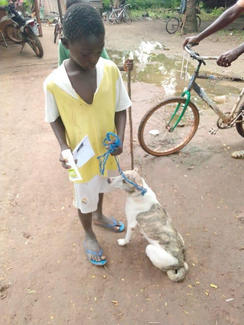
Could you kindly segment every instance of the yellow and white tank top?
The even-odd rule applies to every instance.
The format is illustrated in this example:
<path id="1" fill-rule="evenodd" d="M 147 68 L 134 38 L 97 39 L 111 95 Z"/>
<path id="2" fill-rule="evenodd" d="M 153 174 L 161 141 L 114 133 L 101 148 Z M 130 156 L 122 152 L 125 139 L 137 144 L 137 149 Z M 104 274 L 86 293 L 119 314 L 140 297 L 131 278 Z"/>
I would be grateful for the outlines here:
<path id="1" fill-rule="evenodd" d="M 97 78 L 97 88 L 91 105 L 87 103 L 76 93 L 71 84 L 63 64 L 51 73 L 44 82 L 45 102 L 45 118 L 46 122 L 54 122 L 60 116 L 65 127 L 66 133 L 66 140 L 72 151 L 80 141 L 87 135 L 95 154 L 87 163 L 80 168 L 82 179 L 81 183 L 87 182 L 95 176 L 100 174 L 99 169 L 99 163 L 97 157 L 105 152 L 105 148 L 103 142 L 107 132 L 115 132 L 115 112 L 121 111 L 127 109 L 131 104 L 120 73 L 116 65 L 111 61 L 100 58 L 96 66 Z M 115 170 L 117 167 L 114 157 L 110 156 L 106 165 L 105 176 L 108 170 Z"/>

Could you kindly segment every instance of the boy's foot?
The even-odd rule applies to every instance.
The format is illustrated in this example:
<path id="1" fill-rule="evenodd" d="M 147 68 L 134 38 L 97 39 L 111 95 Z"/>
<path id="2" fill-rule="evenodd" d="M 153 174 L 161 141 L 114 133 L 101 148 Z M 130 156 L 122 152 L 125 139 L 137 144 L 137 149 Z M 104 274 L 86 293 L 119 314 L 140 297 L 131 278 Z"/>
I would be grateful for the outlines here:
<path id="1" fill-rule="evenodd" d="M 98 217 L 98 214 L 94 213 L 93 214 L 94 224 L 101 227 L 111 230 L 115 232 L 123 232 L 125 228 L 123 223 L 119 221 L 118 221 L 112 217 L 113 218 L 108 218 L 103 215 Z"/>
<path id="2" fill-rule="evenodd" d="M 96 239 L 96 238 L 86 236 L 86 238 L 84 242 L 84 246 L 85 252 L 89 261 L 93 264 L 95 265 L 102 266 L 106 264 L 107 262 L 106 258 L 103 254 L 103 250 L 102 249 L 99 245 Z"/>
<path id="3" fill-rule="evenodd" d="M 239 159 L 244 159 L 244 150 L 239 150 L 241 151 L 236 151 L 232 153 L 232 158 Z"/>

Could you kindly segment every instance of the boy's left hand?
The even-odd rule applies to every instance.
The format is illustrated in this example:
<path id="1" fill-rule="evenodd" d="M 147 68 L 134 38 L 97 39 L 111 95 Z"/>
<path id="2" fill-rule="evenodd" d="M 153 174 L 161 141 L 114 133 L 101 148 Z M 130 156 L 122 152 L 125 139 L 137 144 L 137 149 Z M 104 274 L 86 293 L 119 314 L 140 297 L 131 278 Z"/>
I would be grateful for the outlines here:
<path id="1" fill-rule="evenodd" d="M 123 144 L 122 144 L 114 150 L 114 151 L 110 154 L 114 156 L 119 155 L 123 152 Z"/>
<path id="2" fill-rule="evenodd" d="M 125 62 L 123 68 L 124 66 L 124 71 L 132 71 L 133 69 L 133 60 L 129 59 L 128 58 Z"/>

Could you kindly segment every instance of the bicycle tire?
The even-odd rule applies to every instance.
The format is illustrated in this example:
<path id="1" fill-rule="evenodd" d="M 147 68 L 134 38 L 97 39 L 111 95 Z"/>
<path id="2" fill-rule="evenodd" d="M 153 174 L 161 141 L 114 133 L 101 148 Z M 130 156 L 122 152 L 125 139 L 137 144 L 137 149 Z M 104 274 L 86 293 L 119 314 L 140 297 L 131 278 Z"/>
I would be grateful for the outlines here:
<path id="1" fill-rule="evenodd" d="M 198 31 L 201 25 L 201 20 L 200 16 L 197 15 L 196 17 L 197 23 L 197 25 Z"/>
<path id="2" fill-rule="evenodd" d="M 23 41 L 23 37 L 21 32 L 19 26 L 13 23 L 9 24 L 5 27 L 4 32 L 10 40 L 18 44 L 22 43 Z"/>
<path id="3" fill-rule="evenodd" d="M 128 23 L 126 24 L 130 24 L 132 21 L 131 16 L 130 18 L 130 13 L 128 11 L 124 11 L 123 14 L 122 18 L 123 22 Z"/>
<path id="4" fill-rule="evenodd" d="M 178 30 L 180 25 L 180 21 L 179 19 L 175 17 L 170 17 L 172 18 L 169 18 L 166 24 L 166 30 L 169 34 L 173 34 Z"/>
<path id="5" fill-rule="evenodd" d="M 171 133 L 167 128 L 169 121 L 177 106 L 177 103 L 181 105 L 179 110 L 172 122 L 171 127 L 172 127 L 180 114 L 183 104 L 185 104 L 186 99 L 181 97 L 174 97 L 165 100 L 149 110 L 143 117 L 140 123 L 138 131 L 138 139 L 140 144 L 144 151 L 154 156 L 166 156 L 177 152 L 187 145 L 196 132 L 199 124 L 199 112 L 196 106 L 190 101 L 184 115 L 176 128 Z"/>
<path id="6" fill-rule="evenodd" d="M 244 106 L 242 106 L 239 111 L 238 114 L 238 115 L 241 114 L 240 115 L 237 119 L 237 121 L 235 125 L 236 127 L 237 132 L 243 137 L 244 137 L 244 119 L 242 114 L 241 113 L 244 112 Z"/>
<path id="7" fill-rule="evenodd" d="M 34 35 L 29 36 L 27 40 L 27 42 L 32 49 L 36 55 L 37 57 L 42 58 L 44 53 L 43 50 L 42 44 L 41 43 L 37 36 L 33 34 Z"/>

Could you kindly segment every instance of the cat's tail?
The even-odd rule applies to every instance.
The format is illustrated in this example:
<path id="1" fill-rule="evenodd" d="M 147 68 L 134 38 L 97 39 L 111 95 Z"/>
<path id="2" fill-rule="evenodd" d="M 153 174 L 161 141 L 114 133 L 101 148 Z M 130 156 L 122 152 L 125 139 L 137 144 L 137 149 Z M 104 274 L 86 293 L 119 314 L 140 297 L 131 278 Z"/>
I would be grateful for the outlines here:
<path id="1" fill-rule="evenodd" d="M 187 272 L 189 268 L 187 263 L 185 262 L 184 261 L 184 266 L 180 268 L 177 270 L 168 270 L 167 273 L 168 276 L 171 281 L 176 282 L 183 281 Z"/>

